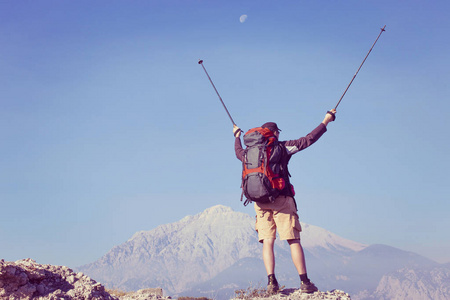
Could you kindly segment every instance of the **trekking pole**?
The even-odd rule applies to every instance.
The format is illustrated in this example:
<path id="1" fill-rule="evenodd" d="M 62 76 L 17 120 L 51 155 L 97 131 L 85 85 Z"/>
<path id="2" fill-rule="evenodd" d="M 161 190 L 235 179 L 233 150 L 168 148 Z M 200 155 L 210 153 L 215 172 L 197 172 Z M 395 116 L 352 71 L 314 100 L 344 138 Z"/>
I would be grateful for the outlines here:
<path id="1" fill-rule="evenodd" d="M 208 73 L 203 65 L 203 60 L 200 59 L 198 62 L 203 68 L 208 78 L 217 94 L 222 104 L 230 119 L 233 125 L 236 125 L 229 112 L 222 99 L 215 86 Z"/>
<path id="2" fill-rule="evenodd" d="M 386 24 L 381 30 L 379 34 L 369 51 L 364 59 L 350 82 L 339 100 L 335 107 L 336 110 L 340 103 L 350 86 L 356 77 L 358 73 L 362 67 L 364 63 L 374 47 L 378 40 L 381 35 L 385 30 Z"/>

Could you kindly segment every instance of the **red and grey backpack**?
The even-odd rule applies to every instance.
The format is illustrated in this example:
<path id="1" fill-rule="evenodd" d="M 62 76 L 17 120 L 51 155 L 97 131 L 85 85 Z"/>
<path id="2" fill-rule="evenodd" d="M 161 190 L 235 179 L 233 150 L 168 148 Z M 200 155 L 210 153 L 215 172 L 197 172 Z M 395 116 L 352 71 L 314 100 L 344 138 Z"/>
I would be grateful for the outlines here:
<path id="1" fill-rule="evenodd" d="M 245 133 L 243 138 L 246 148 L 244 152 L 242 178 L 242 191 L 241 202 L 244 194 L 247 199 L 243 204 L 246 205 L 252 201 L 262 203 L 269 203 L 273 202 L 287 186 L 290 186 L 289 179 L 289 173 L 287 169 L 287 154 L 285 148 L 279 144 L 277 139 L 272 131 L 267 128 L 258 127 L 251 129 Z"/>

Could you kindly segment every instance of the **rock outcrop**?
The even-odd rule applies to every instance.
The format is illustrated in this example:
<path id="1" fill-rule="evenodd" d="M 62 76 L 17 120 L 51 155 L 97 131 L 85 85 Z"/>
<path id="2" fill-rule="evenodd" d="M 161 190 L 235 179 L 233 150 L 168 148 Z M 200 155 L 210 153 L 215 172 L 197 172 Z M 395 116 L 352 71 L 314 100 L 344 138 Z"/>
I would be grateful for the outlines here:
<path id="1" fill-rule="evenodd" d="M 343 292 L 345 291 L 337 290 L 328 291 L 324 292 L 320 291 L 309 294 L 303 293 L 298 289 L 285 289 L 278 294 L 268 297 L 266 297 L 243 295 L 240 297 L 232 299 L 233 300 L 294 300 L 351 300 L 350 294 Z"/>
<path id="2" fill-rule="evenodd" d="M 15 262 L 7 262 L 2 259 L 0 262 L 0 299 L 10 300 L 21 299 L 84 299 L 88 300 L 92 299 L 113 300 L 119 299 L 110 295 L 101 284 L 90 278 L 82 273 L 75 273 L 69 268 L 64 266 L 42 265 L 37 263 L 31 259 L 26 259 Z"/>
<path id="3" fill-rule="evenodd" d="M 66 266 L 43 265 L 37 263 L 31 259 L 26 259 L 13 262 L 7 262 L 1 258 L 0 263 L 0 300 L 26 300 L 30 299 L 37 300 L 141 300 L 152 300 L 171 299 L 168 297 L 163 297 L 163 292 L 161 288 L 152 288 L 142 289 L 136 292 L 124 292 L 114 291 L 108 292 L 103 285 L 97 282 L 81 272 L 76 273 Z"/>

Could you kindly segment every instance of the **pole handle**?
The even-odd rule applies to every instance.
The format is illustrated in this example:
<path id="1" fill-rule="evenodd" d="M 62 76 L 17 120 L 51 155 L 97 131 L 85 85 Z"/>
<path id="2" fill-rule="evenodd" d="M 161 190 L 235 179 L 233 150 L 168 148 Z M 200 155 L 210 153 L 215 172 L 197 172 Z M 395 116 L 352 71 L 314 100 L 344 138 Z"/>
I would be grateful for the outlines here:
<path id="1" fill-rule="evenodd" d="M 335 113 L 331 112 L 332 111 L 327 111 L 327 114 L 330 114 L 332 117 L 332 121 L 335 121 L 336 117 Z"/>

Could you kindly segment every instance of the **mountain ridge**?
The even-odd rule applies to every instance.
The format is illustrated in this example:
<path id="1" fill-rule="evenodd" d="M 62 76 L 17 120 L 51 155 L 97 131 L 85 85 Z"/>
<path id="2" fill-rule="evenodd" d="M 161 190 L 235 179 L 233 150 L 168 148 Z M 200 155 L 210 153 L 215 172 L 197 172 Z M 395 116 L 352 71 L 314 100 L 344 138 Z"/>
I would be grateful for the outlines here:
<path id="1" fill-rule="evenodd" d="M 217 274 L 240 258 L 256 255 L 259 251 L 255 245 L 249 242 L 253 233 L 250 225 L 252 221 L 248 215 L 241 213 L 236 213 L 224 206 L 216 206 L 194 216 L 188 216 L 177 222 L 159 226 L 149 231 L 141 231 L 136 233 L 126 242 L 113 248 L 98 261 L 78 268 L 94 275 L 107 284 L 113 284 L 127 290 L 136 289 L 145 284 L 155 284 L 164 286 L 169 292 L 178 292 L 190 283 L 203 281 Z M 134 274 L 128 271 L 126 277 L 122 276 L 126 268 L 126 264 L 133 266 Z M 153 277 L 154 273 L 159 273 L 159 278 L 151 281 L 143 278 Z M 187 270 L 180 270 L 177 265 L 186 265 Z M 223 235 L 227 235 L 225 240 L 231 240 L 231 243 L 223 242 Z M 141 275 L 142 279 L 136 278 L 136 273 Z M 233 230 L 236 228 L 244 228 L 244 230 Z"/>
<path id="2" fill-rule="evenodd" d="M 161 287 L 168 293 L 174 295 L 205 296 L 205 291 L 217 290 L 216 299 L 229 299 L 237 288 L 247 288 L 250 282 L 260 282 L 264 285 L 266 279 L 264 267 L 261 258 L 261 245 L 257 240 L 257 234 L 254 229 L 254 218 L 245 213 L 234 211 L 230 208 L 222 205 L 217 205 L 195 215 L 185 217 L 177 222 L 161 225 L 151 230 L 137 232 L 123 244 L 114 247 L 97 261 L 77 268 L 108 286 L 115 287 L 130 291 L 148 287 Z M 346 239 L 317 226 L 302 223 L 302 241 L 307 259 L 308 273 L 320 289 L 339 289 L 359 295 L 373 295 L 383 275 L 403 267 L 437 266 L 438 264 L 419 255 L 384 245 L 367 245 Z M 287 286 L 299 286 L 299 280 L 291 261 L 289 247 L 286 242 L 277 239 L 275 249 L 277 257 L 277 278 Z"/>

